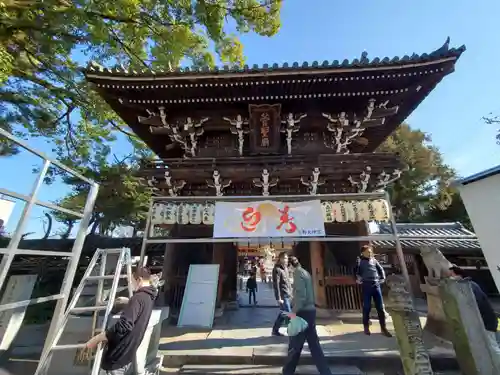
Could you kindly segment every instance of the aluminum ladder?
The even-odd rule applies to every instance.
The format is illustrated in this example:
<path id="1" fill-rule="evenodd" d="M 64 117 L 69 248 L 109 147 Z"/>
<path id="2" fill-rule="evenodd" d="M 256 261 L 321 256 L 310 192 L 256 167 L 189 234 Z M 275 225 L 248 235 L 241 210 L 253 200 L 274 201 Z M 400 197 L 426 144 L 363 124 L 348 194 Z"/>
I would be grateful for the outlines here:
<path id="1" fill-rule="evenodd" d="M 41 375 L 46 374 L 50 364 L 50 360 L 54 351 L 80 349 L 85 348 L 85 343 L 73 344 L 58 344 L 71 314 L 93 312 L 93 331 L 98 318 L 99 311 L 106 311 L 100 329 L 102 333 L 107 327 L 108 323 L 115 301 L 118 287 L 120 279 L 127 279 L 129 297 L 131 297 L 133 292 L 132 281 L 132 266 L 130 249 L 126 248 L 120 249 L 97 249 L 88 266 L 70 302 L 51 342 L 42 353 L 38 366 L 34 375 Z M 98 283 L 95 306 L 81 307 L 75 307 L 85 287 L 96 280 Z M 99 375 L 103 351 L 103 345 L 99 344 L 96 350 L 90 375 Z M 119 254 L 115 271 L 113 275 L 106 275 L 106 262 L 108 254 Z M 104 284 L 104 280 L 112 280 L 112 285 L 106 304 L 102 304 Z M 92 274 L 100 259 L 99 276 L 92 276 Z M 126 273 L 122 274 L 124 265 L 126 269 Z"/>

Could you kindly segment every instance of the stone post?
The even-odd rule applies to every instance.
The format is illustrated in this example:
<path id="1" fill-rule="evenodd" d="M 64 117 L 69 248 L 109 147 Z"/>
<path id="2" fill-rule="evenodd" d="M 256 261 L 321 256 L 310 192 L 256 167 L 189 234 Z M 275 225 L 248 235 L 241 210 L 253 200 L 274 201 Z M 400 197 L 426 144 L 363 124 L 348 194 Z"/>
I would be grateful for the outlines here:
<path id="1" fill-rule="evenodd" d="M 387 309 L 392 318 L 403 367 L 405 375 L 430 375 L 434 374 L 431 366 L 430 357 L 428 352 L 424 345 L 422 336 L 423 332 L 418 315 L 407 287 L 403 276 L 395 275 L 391 275 L 387 277 L 387 284 L 389 289 Z"/>
<path id="2" fill-rule="evenodd" d="M 482 319 L 480 315 L 476 300 L 471 288 L 470 281 L 466 280 L 460 280 L 444 279 L 440 281 L 439 287 L 440 295 L 442 299 L 444 313 L 451 329 L 451 340 L 455 350 L 458 363 L 464 375 L 489 375 L 500 374 L 500 365 L 498 356 L 492 349 L 489 343 Z"/>
<path id="3" fill-rule="evenodd" d="M 426 294 L 427 308 L 427 317 L 424 330 L 446 341 L 451 341 L 452 332 L 443 310 L 442 301 L 439 290 L 439 279 L 433 279 L 425 276 L 426 283 L 420 285 L 421 291 Z"/>

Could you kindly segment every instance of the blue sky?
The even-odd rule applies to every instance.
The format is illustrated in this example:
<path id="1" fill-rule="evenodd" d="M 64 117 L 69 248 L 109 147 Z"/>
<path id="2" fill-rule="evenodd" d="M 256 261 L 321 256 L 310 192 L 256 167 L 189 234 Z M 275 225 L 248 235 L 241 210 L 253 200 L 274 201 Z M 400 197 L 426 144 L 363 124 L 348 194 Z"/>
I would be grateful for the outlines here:
<path id="1" fill-rule="evenodd" d="M 443 152 L 446 161 L 464 177 L 500 163 L 500 147 L 494 142 L 497 126 L 485 124 L 480 118 L 491 112 L 500 114 L 500 21 L 500 1 L 484 0 L 476 2 L 463 0 L 421 0 L 417 2 L 390 0 L 360 0 L 356 1 L 320 0 L 285 0 L 282 12 L 282 28 L 278 35 L 271 38 L 264 38 L 253 35 L 246 35 L 242 37 L 248 64 L 274 63 L 352 59 L 360 56 L 363 51 L 367 51 L 369 58 L 429 52 L 441 46 L 447 36 L 451 36 L 451 46 L 456 47 L 465 44 L 468 48 L 458 63 L 455 73 L 447 77 L 407 120 L 409 124 L 431 134 L 435 145 Z M 15 157 L 0 160 L 0 171 L 14 171 L 8 179 L 4 172 L 0 186 L 24 193 L 28 193 L 35 178 L 30 171 L 37 160 L 24 153 Z M 61 185 L 42 188 L 40 199 L 52 201 L 63 196 L 66 191 Z M 32 214 L 25 232 L 43 232 L 41 223 L 42 209 L 36 209 Z M 40 139 L 29 140 L 29 144 L 50 154 L 51 147 Z M 22 208 L 17 204 L 6 229 L 13 230 Z M 119 154 L 127 152 L 124 140 L 115 143 L 114 151 Z"/>

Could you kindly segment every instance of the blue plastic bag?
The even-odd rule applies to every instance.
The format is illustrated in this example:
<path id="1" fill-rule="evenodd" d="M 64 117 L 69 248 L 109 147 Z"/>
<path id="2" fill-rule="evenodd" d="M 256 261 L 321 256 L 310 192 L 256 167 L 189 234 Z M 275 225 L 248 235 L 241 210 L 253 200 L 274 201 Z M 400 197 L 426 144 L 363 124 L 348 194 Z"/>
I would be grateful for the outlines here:
<path id="1" fill-rule="evenodd" d="M 303 318 L 296 316 L 294 318 L 290 319 L 290 320 L 287 327 L 287 332 L 288 336 L 295 336 L 304 331 L 308 328 L 308 323 Z"/>

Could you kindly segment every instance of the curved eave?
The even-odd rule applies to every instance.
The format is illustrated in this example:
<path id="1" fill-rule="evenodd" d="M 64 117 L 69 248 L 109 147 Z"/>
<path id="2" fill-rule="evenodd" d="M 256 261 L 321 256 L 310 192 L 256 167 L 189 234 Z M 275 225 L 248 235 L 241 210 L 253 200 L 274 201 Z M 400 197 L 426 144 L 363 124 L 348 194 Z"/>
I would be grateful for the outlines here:
<path id="1" fill-rule="evenodd" d="M 103 80 L 131 82 L 157 83 L 171 81 L 225 79 L 229 80 L 232 79 L 246 77 L 250 78 L 269 77 L 276 77 L 292 75 L 299 76 L 341 74 L 364 73 L 400 70 L 424 67 L 449 62 L 455 63 L 460 56 L 452 56 L 444 58 L 433 59 L 410 63 L 370 64 L 347 67 L 342 66 L 321 68 L 314 67 L 308 68 L 291 68 L 261 69 L 217 71 L 197 72 L 187 71 L 175 72 L 141 73 L 128 74 L 116 69 L 107 69 L 97 72 L 94 70 L 86 69 L 84 72 L 88 80 L 93 81 Z"/>
<path id="2" fill-rule="evenodd" d="M 223 79 L 240 78 L 244 76 L 255 77 L 289 75 L 317 75 L 339 73 L 373 72 L 378 71 L 424 67 L 428 65 L 437 64 L 445 62 L 455 62 L 467 48 L 465 46 L 449 49 L 449 37 L 443 46 L 430 54 L 426 54 L 389 58 L 376 58 L 370 61 L 364 52 L 360 59 L 339 61 L 335 59 L 333 62 L 325 61 L 321 64 L 316 61 L 311 64 L 305 62 L 301 64 L 296 62 L 290 65 L 286 63 L 280 66 L 277 64 L 257 66 L 231 67 L 226 66 L 222 68 L 217 67 L 211 68 L 207 67 L 199 68 L 182 68 L 169 70 L 161 69 L 156 70 L 146 69 L 139 71 L 129 71 L 124 68 L 106 68 L 92 61 L 84 72 L 89 80 L 109 80 L 129 82 L 137 81 L 148 82 L 159 82 L 175 80 L 194 80 L 219 78 Z"/>

